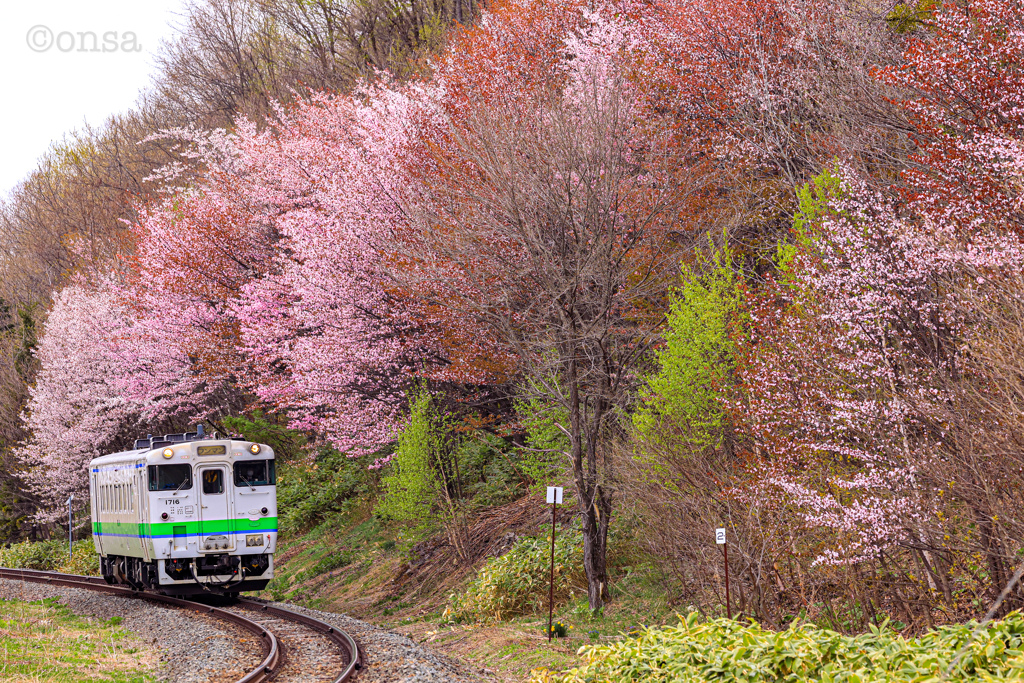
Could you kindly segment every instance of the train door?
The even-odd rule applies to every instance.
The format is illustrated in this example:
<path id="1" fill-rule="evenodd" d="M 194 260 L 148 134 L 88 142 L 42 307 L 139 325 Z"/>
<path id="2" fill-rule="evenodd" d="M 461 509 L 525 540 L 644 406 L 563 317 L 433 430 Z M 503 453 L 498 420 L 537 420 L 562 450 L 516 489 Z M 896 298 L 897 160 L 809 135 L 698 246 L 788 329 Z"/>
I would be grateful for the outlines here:
<path id="1" fill-rule="evenodd" d="M 197 468 L 199 481 L 200 524 L 198 544 L 201 551 L 211 552 L 234 550 L 234 535 L 230 527 L 231 521 L 228 469 L 225 465 L 205 465 Z"/>
<path id="2" fill-rule="evenodd" d="M 149 501 L 147 493 L 147 481 L 145 465 L 145 461 L 136 463 L 134 481 L 135 497 L 135 504 L 138 510 L 135 516 L 135 521 L 138 522 L 140 549 L 144 562 L 152 562 L 151 547 L 151 533 L 145 521 L 150 519 Z"/>

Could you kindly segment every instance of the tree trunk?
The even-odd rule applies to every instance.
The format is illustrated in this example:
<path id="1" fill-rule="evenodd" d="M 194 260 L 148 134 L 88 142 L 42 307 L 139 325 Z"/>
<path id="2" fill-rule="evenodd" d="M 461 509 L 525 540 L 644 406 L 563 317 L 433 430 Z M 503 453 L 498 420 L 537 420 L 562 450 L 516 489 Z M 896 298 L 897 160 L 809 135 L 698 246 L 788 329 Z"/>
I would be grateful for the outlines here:
<path id="1" fill-rule="evenodd" d="M 610 496 L 598 485 L 591 496 L 580 496 L 580 503 L 584 549 L 584 567 L 588 583 L 588 597 L 590 609 L 596 614 L 610 598 L 607 573 L 607 539 L 611 510 Z"/>

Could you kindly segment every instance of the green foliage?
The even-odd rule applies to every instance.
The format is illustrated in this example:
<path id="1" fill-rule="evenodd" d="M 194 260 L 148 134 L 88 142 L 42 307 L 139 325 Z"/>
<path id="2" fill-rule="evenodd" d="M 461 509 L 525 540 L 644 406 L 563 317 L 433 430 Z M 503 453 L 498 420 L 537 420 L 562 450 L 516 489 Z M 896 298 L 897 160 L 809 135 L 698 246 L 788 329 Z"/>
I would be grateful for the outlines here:
<path id="1" fill-rule="evenodd" d="M 926 22 L 930 20 L 939 6 L 938 0 L 921 0 L 911 4 L 900 2 L 886 15 L 886 21 L 892 30 L 899 34 L 911 33 L 925 26 Z"/>
<path id="2" fill-rule="evenodd" d="M 746 682 L 779 681 L 840 683 L 954 681 L 998 681 L 1019 680 L 1024 673 L 1024 617 L 1016 611 L 1000 622 L 991 622 L 979 628 L 976 622 L 942 627 L 913 639 L 906 639 L 884 626 L 858 636 L 847 636 L 806 623 L 795 624 L 783 632 L 766 631 L 756 624 L 745 625 L 727 618 L 702 622 L 694 612 L 676 626 L 644 630 L 637 638 L 612 644 L 582 648 L 585 665 L 562 673 L 537 671 L 531 679 L 533 683 L 592 683 L 636 681 L 688 682 L 708 680 Z"/>
<path id="3" fill-rule="evenodd" d="M 462 494 L 472 508 L 483 508 L 504 504 L 517 498 L 522 492 L 522 459 L 518 452 L 513 452 L 504 440 L 491 434 L 478 433 L 462 441 L 456 453 L 457 467 L 461 481 Z"/>
<path id="4" fill-rule="evenodd" d="M 792 242 L 779 242 L 775 261 L 776 266 L 784 278 L 788 278 L 792 267 L 793 260 L 798 252 L 811 246 L 814 242 L 816 226 L 831 212 L 831 201 L 842 194 L 842 181 L 837 169 L 826 169 L 808 183 L 796 189 L 798 207 L 793 219 Z"/>
<path id="5" fill-rule="evenodd" d="M 389 469 L 383 478 L 384 499 L 378 504 L 376 511 L 379 516 L 410 525 L 419 530 L 425 530 L 435 521 L 434 504 L 440 494 L 441 482 L 433 462 L 437 453 L 442 449 L 444 436 L 443 425 L 439 425 L 431 405 L 430 395 L 423 391 L 410 399 L 410 418 L 407 426 L 399 436 L 396 451 L 389 464 Z"/>
<path id="6" fill-rule="evenodd" d="M 715 250 L 705 261 L 694 268 L 683 267 L 683 284 L 671 293 L 664 347 L 658 353 L 659 372 L 647 380 L 647 385 L 640 393 L 641 404 L 633 417 L 634 428 L 645 441 L 666 446 L 685 445 L 691 449 L 720 445 L 723 433 L 723 412 L 720 400 L 720 392 L 732 366 L 733 343 L 730 337 L 730 328 L 740 309 L 741 294 L 728 249 Z"/>
<path id="7" fill-rule="evenodd" d="M 451 595 L 444 617 L 457 622 L 507 619 L 513 616 L 542 611 L 547 606 L 550 572 L 550 536 L 543 538 L 520 538 L 509 551 L 500 557 L 489 560 L 462 593 Z M 586 592 L 586 584 L 582 560 L 582 535 L 578 532 L 567 532 L 556 536 L 555 551 L 555 601 L 561 603 L 572 597 L 576 591 Z"/>
<path id="8" fill-rule="evenodd" d="M 0 548 L 0 567 L 33 569 L 83 575 L 99 575 L 99 557 L 91 540 L 74 541 L 72 555 L 69 559 L 67 540 L 51 539 L 46 541 L 32 542 L 28 541 L 11 545 L 5 548 Z"/>
<path id="9" fill-rule="evenodd" d="M 519 458 L 519 468 L 532 486 L 536 488 L 544 487 L 557 479 L 564 459 L 563 453 L 567 452 L 570 447 L 568 436 L 558 425 L 568 426 L 568 415 L 564 407 L 547 402 L 538 397 L 515 401 L 515 410 L 527 434 L 526 444 L 529 449 L 522 449 Z"/>
<path id="10" fill-rule="evenodd" d="M 277 493 L 282 531 L 295 533 L 307 530 L 333 516 L 349 514 L 374 487 L 378 476 L 376 471 L 368 470 L 365 461 L 347 456 L 333 449 L 323 448 L 312 461 L 299 460 L 278 463 Z"/>
<path id="11" fill-rule="evenodd" d="M 256 410 L 248 417 L 243 416 L 227 417 L 223 419 L 224 426 L 232 432 L 241 435 L 247 440 L 268 445 L 273 449 L 277 460 L 294 460 L 303 456 L 306 443 L 305 437 L 298 431 L 289 429 L 283 425 L 268 418 L 262 411 Z"/>

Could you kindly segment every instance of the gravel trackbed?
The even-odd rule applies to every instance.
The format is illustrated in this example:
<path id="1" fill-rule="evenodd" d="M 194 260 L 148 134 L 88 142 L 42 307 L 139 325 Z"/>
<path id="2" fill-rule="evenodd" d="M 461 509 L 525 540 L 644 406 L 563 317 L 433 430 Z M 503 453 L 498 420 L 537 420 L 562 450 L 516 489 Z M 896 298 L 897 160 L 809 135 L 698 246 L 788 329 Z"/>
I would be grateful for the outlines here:
<path id="1" fill-rule="evenodd" d="M 0 579 L 0 599 L 31 601 L 57 596 L 75 613 L 105 619 L 121 617 L 123 626 L 160 652 L 162 664 L 156 673 L 159 680 L 168 683 L 229 683 L 237 680 L 263 660 L 259 640 L 231 624 L 202 614 L 123 597 L 74 588 Z M 415 643 L 406 637 L 340 614 L 311 610 L 287 604 L 278 604 L 283 607 L 315 617 L 349 633 L 358 642 L 363 655 L 364 667 L 353 679 L 359 683 L 477 683 L 481 680 L 453 661 Z M 305 683 L 323 680 L 323 672 L 282 671 L 279 679 Z M 331 655 L 327 652 L 323 661 L 331 661 Z"/>

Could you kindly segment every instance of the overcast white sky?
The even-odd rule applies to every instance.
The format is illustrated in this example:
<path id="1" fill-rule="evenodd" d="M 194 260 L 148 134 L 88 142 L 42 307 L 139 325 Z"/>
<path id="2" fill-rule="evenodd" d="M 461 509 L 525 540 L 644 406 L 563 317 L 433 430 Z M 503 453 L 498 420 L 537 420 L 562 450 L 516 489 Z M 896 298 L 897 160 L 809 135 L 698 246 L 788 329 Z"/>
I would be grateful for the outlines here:
<path id="1" fill-rule="evenodd" d="M 172 25 L 179 23 L 186 0 L 0 0 L 0 138 L 0 197 L 6 196 L 12 187 L 32 170 L 38 158 L 68 131 L 81 127 L 84 121 L 98 125 L 110 114 L 130 109 L 140 91 L 148 85 L 154 69 L 153 56 L 161 40 L 173 34 Z M 81 32 L 96 33 L 96 45 L 90 36 L 78 37 Z M 138 41 L 133 45 L 129 32 L 134 33 Z"/>

